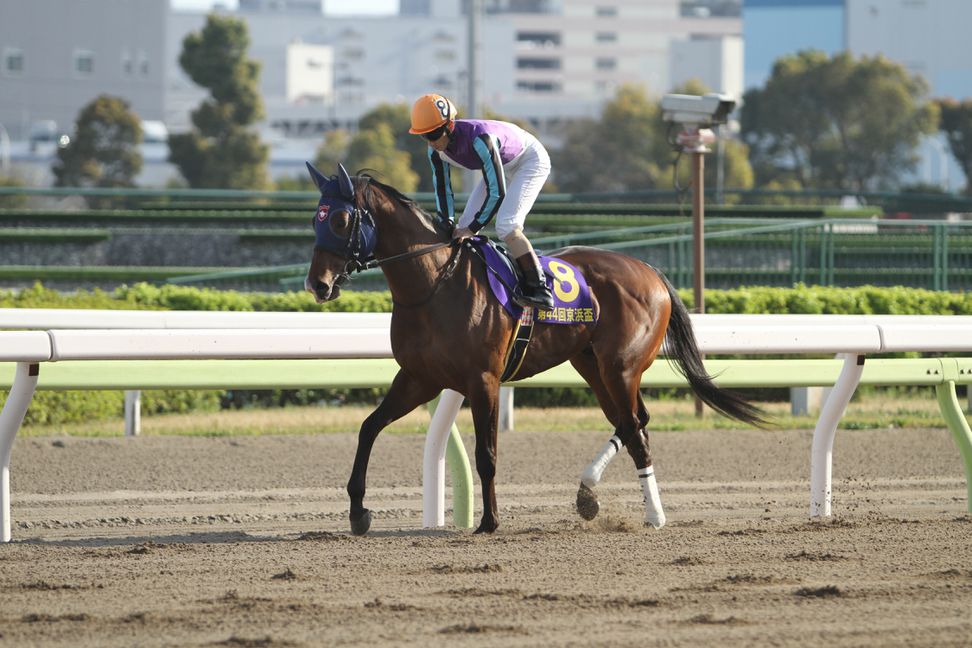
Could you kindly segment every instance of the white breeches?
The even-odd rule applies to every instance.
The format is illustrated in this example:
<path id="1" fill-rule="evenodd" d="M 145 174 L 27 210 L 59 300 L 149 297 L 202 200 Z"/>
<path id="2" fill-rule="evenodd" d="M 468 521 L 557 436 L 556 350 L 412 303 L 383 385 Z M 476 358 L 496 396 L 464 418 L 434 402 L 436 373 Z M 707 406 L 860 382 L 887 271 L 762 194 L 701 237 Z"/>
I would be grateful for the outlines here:
<path id="1" fill-rule="evenodd" d="M 507 236 L 516 229 L 523 229 L 525 220 L 550 173 L 551 167 L 549 156 L 545 149 L 537 140 L 532 139 L 522 153 L 503 167 L 506 180 L 506 194 L 494 218 L 495 231 L 498 237 L 505 240 Z M 473 188 L 468 199 L 463 213 L 459 221 L 459 226 L 468 227 L 476 213 L 482 206 L 486 197 L 485 183 L 480 179 Z"/>

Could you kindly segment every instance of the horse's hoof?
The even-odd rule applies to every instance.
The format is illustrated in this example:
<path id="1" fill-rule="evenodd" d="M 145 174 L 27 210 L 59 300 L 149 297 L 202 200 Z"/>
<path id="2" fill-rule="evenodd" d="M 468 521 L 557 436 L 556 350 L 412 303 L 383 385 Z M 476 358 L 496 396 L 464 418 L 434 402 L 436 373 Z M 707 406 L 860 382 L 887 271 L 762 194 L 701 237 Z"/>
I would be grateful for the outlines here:
<path id="1" fill-rule="evenodd" d="M 370 528 L 372 518 L 372 514 L 370 510 L 366 509 L 359 517 L 349 516 L 350 520 L 351 531 L 354 535 L 361 536 L 366 534 Z"/>
<path id="2" fill-rule="evenodd" d="M 594 519 L 599 513 L 599 503 L 597 498 L 593 491 L 582 482 L 577 493 L 576 506 L 578 514 L 585 520 L 589 521 Z"/>
<path id="3" fill-rule="evenodd" d="M 649 516 L 645 521 L 645 526 L 654 530 L 658 530 L 665 526 L 666 522 L 666 517 L 663 512 L 659 515 Z"/>
<path id="4" fill-rule="evenodd" d="M 479 525 L 479 526 L 474 532 L 474 534 L 491 534 L 500 526 L 496 523 L 488 524 L 484 522 Z"/>

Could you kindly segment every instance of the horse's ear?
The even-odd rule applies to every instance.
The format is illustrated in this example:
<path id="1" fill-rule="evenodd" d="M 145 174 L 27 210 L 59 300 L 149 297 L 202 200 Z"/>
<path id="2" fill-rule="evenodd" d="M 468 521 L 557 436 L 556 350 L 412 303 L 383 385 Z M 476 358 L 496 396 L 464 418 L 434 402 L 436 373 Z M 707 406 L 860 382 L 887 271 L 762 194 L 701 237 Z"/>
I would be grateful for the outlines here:
<path id="1" fill-rule="evenodd" d="M 343 165 L 339 163 L 338 168 L 338 173 L 337 175 L 341 192 L 344 198 L 354 201 L 354 186 L 348 173 Z"/>
<path id="2" fill-rule="evenodd" d="M 329 181 L 330 180 L 319 171 L 309 162 L 304 161 L 307 167 L 310 175 L 316 185 L 323 194 L 326 186 Z"/>

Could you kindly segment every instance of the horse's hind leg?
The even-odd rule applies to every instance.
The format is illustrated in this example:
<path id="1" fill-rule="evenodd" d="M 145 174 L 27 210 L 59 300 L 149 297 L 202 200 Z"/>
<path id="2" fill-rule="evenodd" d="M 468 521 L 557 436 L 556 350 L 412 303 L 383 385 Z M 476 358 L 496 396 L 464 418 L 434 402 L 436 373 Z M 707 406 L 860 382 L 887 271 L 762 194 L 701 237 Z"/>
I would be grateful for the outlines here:
<path id="1" fill-rule="evenodd" d="M 595 458 L 582 473 L 581 480 L 576 499 L 576 510 L 584 520 L 593 520 L 599 512 L 599 502 L 593 488 L 599 483 L 605 469 L 623 445 L 617 433 L 618 425 L 618 412 L 615 404 L 603 383 L 595 356 L 588 351 L 570 359 L 571 363 L 592 389 L 605 416 L 615 428 L 615 433 L 604 445 Z"/>
<path id="2" fill-rule="evenodd" d="M 642 370 L 633 370 L 620 366 L 616 366 L 601 371 L 602 379 L 606 389 L 618 406 L 618 420 L 617 435 L 621 440 L 634 462 L 644 495 L 645 521 L 655 528 L 661 528 L 666 520 L 661 504 L 646 432 L 644 427 L 648 419 L 648 414 L 640 394 L 640 382 Z"/>
<path id="3" fill-rule="evenodd" d="M 369 530 L 371 522 L 371 512 L 363 506 L 363 499 L 365 494 L 367 469 L 373 445 L 379 433 L 388 425 L 435 397 L 438 389 L 409 377 L 404 371 L 400 370 L 393 381 L 385 397 L 376 409 L 363 422 L 360 430 L 353 468 L 347 487 L 347 491 L 350 497 L 350 511 L 349 516 L 352 533 L 356 535 L 363 535 Z"/>
<path id="4" fill-rule="evenodd" d="M 636 436 L 636 441 L 629 448 L 629 453 L 635 463 L 640 484 L 642 488 L 645 508 L 645 521 L 656 529 L 661 528 L 666 523 L 666 517 L 661 503 L 651 455 L 648 433 L 646 427 L 650 418 L 639 390 L 637 397 L 638 410 L 637 417 L 639 425 Z M 631 451 L 636 448 L 636 452 Z"/>

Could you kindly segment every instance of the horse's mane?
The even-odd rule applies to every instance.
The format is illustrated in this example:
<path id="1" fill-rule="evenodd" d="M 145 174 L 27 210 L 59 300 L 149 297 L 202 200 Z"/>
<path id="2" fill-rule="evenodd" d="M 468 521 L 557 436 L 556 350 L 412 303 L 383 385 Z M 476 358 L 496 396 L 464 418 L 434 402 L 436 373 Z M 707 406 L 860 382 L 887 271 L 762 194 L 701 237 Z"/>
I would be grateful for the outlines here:
<path id="1" fill-rule="evenodd" d="M 397 189 L 378 180 L 367 172 L 359 171 L 357 177 L 363 180 L 365 187 L 374 186 L 379 189 L 389 197 L 409 208 L 424 214 L 425 212 L 417 202 Z M 366 192 L 366 198 L 370 203 L 371 196 L 371 192 Z M 373 205 L 368 206 L 373 208 Z"/>
<path id="2" fill-rule="evenodd" d="M 378 180 L 372 175 L 364 171 L 358 171 L 356 179 L 362 182 L 365 190 L 363 194 L 368 208 L 373 211 L 377 209 L 373 202 L 374 196 L 373 192 L 367 190 L 373 187 L 379 189 L 388 197 L 396 201 L 408 209 L 424 218 L 429 224 L 433 224 L 433 216 L 424 210 L 419 203 L 395 188 Z"/>

